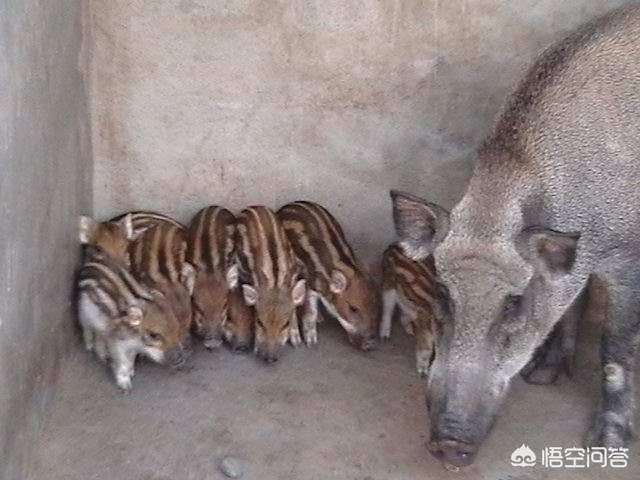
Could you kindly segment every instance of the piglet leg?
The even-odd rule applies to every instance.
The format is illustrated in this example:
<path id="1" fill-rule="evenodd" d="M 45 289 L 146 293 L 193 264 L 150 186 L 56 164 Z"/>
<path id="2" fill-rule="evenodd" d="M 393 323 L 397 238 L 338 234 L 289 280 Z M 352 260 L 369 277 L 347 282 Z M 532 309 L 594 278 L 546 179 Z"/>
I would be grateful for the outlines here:
<path id="1" fill-rule="evenodd" d="M 305 303 L 305 312 L 302 321 L 305 342 L 309 347 L 318 343 L 317 329 L 318 311 L 318 303 L 319 299 L 317 294 L 313 291 L 309 291 Z"/>
<path id="2" fill-rule="evenodd" d="M 125 345 L 122 345 L 117 342 L 114 342 L 109 345 L 109 350 L 112 362 L 112 368 L 117 384 L 123 391 L 128 392 L 131 390 L 132 384 L 132 378 L 134 374 L 134 366 L 136 353 L 130 349 Z"/>

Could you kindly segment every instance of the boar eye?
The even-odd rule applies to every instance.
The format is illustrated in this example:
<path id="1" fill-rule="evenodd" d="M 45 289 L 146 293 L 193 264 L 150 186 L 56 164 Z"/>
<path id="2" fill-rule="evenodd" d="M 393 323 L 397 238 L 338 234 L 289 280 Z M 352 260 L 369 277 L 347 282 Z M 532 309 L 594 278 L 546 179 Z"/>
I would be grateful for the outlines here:
<path id="1" fill-rule="evenodd" d="M 522 295 L 510 295 L 512 294 L 506 296 L 504 303 L 503 309 L 503 313 L 505 317 L 512 317 L 517 316 L 520 312 L 522 304 Z"/>

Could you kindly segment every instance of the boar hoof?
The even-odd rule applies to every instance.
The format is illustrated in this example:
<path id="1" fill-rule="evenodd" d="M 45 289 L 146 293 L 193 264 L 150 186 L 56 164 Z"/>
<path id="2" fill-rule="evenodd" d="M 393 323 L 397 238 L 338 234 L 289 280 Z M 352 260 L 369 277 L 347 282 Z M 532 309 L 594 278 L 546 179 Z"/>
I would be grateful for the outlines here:
<path id="1" fill-rule="evenodd" d="M 587 435 L 585 441 L 585 447 L 594 447 L 617 448 L 627 447 L 635 436 L 630 420 L 623 423 L 618 423 L 611 413 L 607 414 L 599 413 L 596 418 L 593 425 Z"/>

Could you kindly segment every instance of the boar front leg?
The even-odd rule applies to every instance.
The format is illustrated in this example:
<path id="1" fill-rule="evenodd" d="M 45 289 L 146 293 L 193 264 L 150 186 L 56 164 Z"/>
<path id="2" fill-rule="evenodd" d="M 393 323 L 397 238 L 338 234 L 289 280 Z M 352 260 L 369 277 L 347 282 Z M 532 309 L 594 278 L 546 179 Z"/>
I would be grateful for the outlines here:
<path id="1" fill-rule="evenodd" d="M 640 271 L 635 280 L 606 285 L 606 317 L 600 352 L 602 368 L 601 402 L 586 440 L 587 446 L 622 447 L 628 445 L 633 436 L 634 379 L 633 381 L 634 359 L 637 352 L 640 330 L 640 302 L 636 290 L 640 280 Z"/>

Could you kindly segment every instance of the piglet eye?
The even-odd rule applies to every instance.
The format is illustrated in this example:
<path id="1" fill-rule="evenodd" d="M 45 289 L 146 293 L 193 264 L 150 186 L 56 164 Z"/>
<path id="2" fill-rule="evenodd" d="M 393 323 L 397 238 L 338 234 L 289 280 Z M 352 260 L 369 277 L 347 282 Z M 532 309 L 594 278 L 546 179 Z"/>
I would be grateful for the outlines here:
<path id="1" fill-rule="evenodd" d="M 503 308 L 503 312 L 506 317 L 513 317 L 518 315 L 521 309 L 522 303 L 522 295 L 507 295 L 505 299 Z"/>
<path id="2" fill-rule="evenodd" d="M 148 332 L 147 334 L 147 338 L 152 341 L 158 341 L 161 339 L 161 335 L 159 333 L 153 332 Z"/>
<path id="3" fill-rule="evenodd" d="M 359 310 L 356 306 L 350 305 L 349 304 L 349 308 L 352 313 L 354 313 L 354 314 L 359 312 Z"/>

